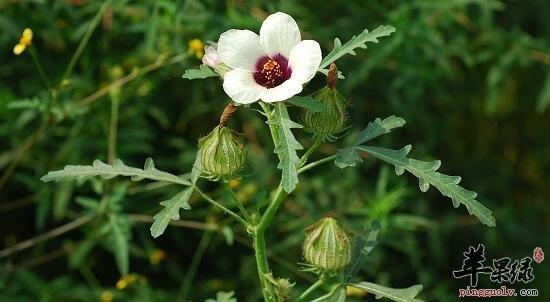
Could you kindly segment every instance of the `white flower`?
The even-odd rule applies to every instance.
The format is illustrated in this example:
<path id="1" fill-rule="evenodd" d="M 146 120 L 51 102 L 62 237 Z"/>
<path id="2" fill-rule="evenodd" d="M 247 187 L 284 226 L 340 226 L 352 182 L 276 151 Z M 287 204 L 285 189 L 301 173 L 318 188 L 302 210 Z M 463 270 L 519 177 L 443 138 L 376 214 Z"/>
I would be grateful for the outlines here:
<path id="1" fill-rule="evenodd" d="M 320 47 L 316 41 L 310 40 L 301 41 L 300 31 L 294 19 L 285 13 L 278 12 L 267 17 L 262 24 L 259 35 L 249 30 L 228 30 L 221 35 L 218 42 L 218 53 L 223 63 L 233 69 L 224 74 L 223 89 L 237 103 L 246 104 L 261 100 L 265 102 L 276 102 L 286 100 L 302 91 L 303 84 L 311 80 L 317 71 L 322 58 Z"/>

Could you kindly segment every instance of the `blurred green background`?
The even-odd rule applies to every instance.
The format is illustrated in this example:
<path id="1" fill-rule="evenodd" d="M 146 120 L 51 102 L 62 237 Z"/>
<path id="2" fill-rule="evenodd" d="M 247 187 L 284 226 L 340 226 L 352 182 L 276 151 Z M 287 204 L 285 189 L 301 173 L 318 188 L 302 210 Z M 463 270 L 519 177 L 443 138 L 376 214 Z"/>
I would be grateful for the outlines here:
<path id="1" fill-rule="evenodd" d="M 395 287 L 424 284 L 423 298 L 432 301 L 456 301 L 458 289 L 467 287 L 467 280 L 454 280 L 451 272 L 461 266 L 462 252 L 470 245 L 485 244 L 487 259 L 530 256 L 537 245 L 549 252 L 548 238 L 550 206 L 550 5 L 548 1 L 442 0 L 410 1 L 388 0 L 356 1 L 214 1 L 176 0 L 103 2 L 82 0 L 36 1 L 0 0 L 0 250 L 81 218 L 91 204 L 106 199 L 130 245 L 130 276 L 121 277 L 113 256 L 117 248 L 101 230 L 107 222 L 102 216 L 66 233 L 0 259 L 0 301 L 200 301 L 214 297 L 217 291 L 234 291 L 241 302 L 259 300 L 257 274 L 247 234 L 229 218 L 193 196 L 191 211 L 182 211 L 182 225 L 169 227 L 163 236 L 155 240 L 149 235 L 150 217 L 160 209 L 158 203 L 176 192 L 173 187 L 140 182 L 91 180 L 81 183 L 44 184 L 38 179 L 48 171 L 62 168 L 66 164 L 90 164 L 96 158 L 106 161 L 118 156 L 131 166 L 142 166 L 146 157 L 153 157 L 158 168 L 178 174 L 188 173 L 194 160 L 197 139 L 214 127 L 228 99 L 218 79 L 188 81 L 180 78 L 184 71 L 201 63 L 188 44 L 193 40 L 212 41 L 229 28 L 247 28 L 257 31 L 267 14 L 282 10 L 296 18 L 304 37 L 318 40 L 325 55 L 331 50 L 335 36 L 345 41 L 364 30 L 384 24 L 396 26 L 398 32 L 336 62 L 348 79 L 338 82 L 340 91 L 351 101 L 349 138 L 323 145 L 318 156 L 332 154 L 375 118 L 394 114 L 407 119 L 407 126 L 381 139 L 380 144 L 394 149 L 413 143 L 412 157 L 425 160 L 441 159 L 443 173 L 463 176 L 462 186 L 478 192 L 478 199 L 493 211 L 498 227 L 485 228 L 462 207 L 454 210 L 451 201 L 432 189 L 423 195 L 412 175 L 396 176 L 390 166 L 369 158 L 360 167 L 341 170 L 331 164 L 301 176 L 299 186 L 280 211 L 267 239 L 275 274 L 296 281 L 297 292 L 309 285 L 313 276 L 298 269 L 304 227 L 327 215 L 338 217 L 348 228 L 357 231 L 373 220 L 381 221 L 379 244 L 371 254 L 360 278 Z M 271 140 L 261 115 L 249 110 L 239 110 L 231 126 L 246 135 L 250 161 L 242 181 L 231 183 L 248 206 L 253 206 L 257 195 L 278 185 L 279 176 Z M 547 261 L 533 265 L 535 280 L 528 284 L 514 284 L 508 288 L 538 288 L 539 298 L 502 298 L 497 301 L 549 301 L 550 279 Z M 26 26 L 34 31 L 33 45 L 18 57 L 12 51 Z M 49 92 L 33 62 L 33 52 L 42 64 L 55 93 Z M 229 197 L 216 184 L 203 181 L 203 187 L 219 200 Z M 323 85 L 323 77 L 317 76 L 304 93 L 312 93 Z M 481 276 L 479 288 L 497 288 L 501 286 Z M 296 131 L 296 135 L 306 147 L 309 143 L 307 134 Z M 351 301 L 374 301 L 369 297 L 350 297 Z M 67 67 L 76 51 L 74 68 Z M 294 120 L 299 120 L 298 110 L 291 110 Z"/>

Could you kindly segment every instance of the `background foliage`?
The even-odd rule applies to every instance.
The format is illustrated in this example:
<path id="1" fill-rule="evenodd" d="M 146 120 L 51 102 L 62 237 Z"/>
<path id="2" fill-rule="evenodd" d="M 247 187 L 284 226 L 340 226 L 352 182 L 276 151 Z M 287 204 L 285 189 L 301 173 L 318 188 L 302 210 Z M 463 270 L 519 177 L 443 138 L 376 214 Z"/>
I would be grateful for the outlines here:
<path id="1" fill-rule="evenodd" d="M 259 295 L 255 266 L 248 239 L 232 220 L 192 195 L 192 211 L 183 211 L 179 226 L 170 226 L 164 235 L 154 240 L 149 233 L 152 215 L 160 210 L 159 202 L 177 193 L 170 185 L 152 191 L 155 184 L 121 180 L 108 184 L 97 179 L 46 185 L 39 180 L 47 171 L 60 169 L 64 164 L 88 164 L 97 158 L 107 162 L 118 156 L 131 166 L 142 166 L 147 157 L 153 157 L 158 168 L 177 174 L 190 172 L 198 139 L 212 129 L 228 99 L 217 80 L 189 81 L 180 79 L 184 70 L 201 63 L 189 46 L 191 39 L 214 40 L 228 28 L 249 28 L 257 31 L 265 15 L 280 10 L 291 14 L 299 23 L 305 37 L 319 41 L 326 56 L 336 36 L 345 41 L 362 30 L 384 24 L 396 26 L 397 33 L 337 62 L 345 76 L 338 88 L 353 104 L 349 119 L 353 135 L 376 117 L 395 114 L 406 119 L 408 126 L 383 138 L 384 145 L 396 149 L 412 141 L 416 157 L 423 160 L 442 159 L 444 173 L 462 176 L 462 185 L 479 193 L 478 199 L 494 211 L 498 227 L 485 228 L 463 208 L 453 209 L 449 201 L 432 189 L 423 195 L 417 188 L 417 180 L 411 176 L 397 177 L 385 164 L 366 158 L 360 168 L 341 170 L 331 165 L 299 177 L 301 182 L 278 215 L 267 240 L 277 274 L 307 284 L 312 276 L 297 270 L 304 227 L 326 215 L 338 216 L 348 228 L 358 231 L 373 219 L 381 222 L 379 244 L 369 256 L 363 279 L 399 288 L 422 282 L 424 299 L 440 301 L 453 300 L 466 283 L 452 278 L 451 271 L 460 265 L 462 251 L 472 244 L 485 243 L 488 258 L 529 256 L 536 245 L 548 250 L 550 134 L 549 7 L 547 0 L 517 1 L 474 0 L 406 1 L 227 1 L 161 0 L 157 1 L 18 1 L 0 0 L 0 228 L 1 249 L 71 222 L 83 222 L 81 227 L 0 259 L 0 301 L 168 301 L 185 297 L 198 301 L 216 297 L 218 291 L 233 291 L 241 301 L 254 301 Z M 231 183 L 250 207 L 277 184 L 279 175 L 268 132 L 263 120 L 256 113 L 240 110 L 232 125 L 245 134 L 250 154 L 245 181 Z M 34 29 L 33 46 L 18 57 L 11 52 L 25 26 Z M 535 281 L 527 287 L 538 288 L 543 302 L 548 295 L 549 271 L 535 265 Z M 30 49 L 36 51 L 55 90 L 53 98 L 33 65 Z M 111 214 L 100 218 L 86 216 L 99 201 Z M 353 141 L 325 144 L 320 152 L 329 154 Z M 210 185 L 210 192 L 219 199 L 230 198 L 221 187 Z M 82 51 L 72 69 L 69 63 L 80 43 Z M 318 75 L 311 86 L 320 88 L 324 80 Z M 480 287 L 497 287 L 483 278 Z M 297 137 L 305 145 L 307 136 L 301 132 Z"/>

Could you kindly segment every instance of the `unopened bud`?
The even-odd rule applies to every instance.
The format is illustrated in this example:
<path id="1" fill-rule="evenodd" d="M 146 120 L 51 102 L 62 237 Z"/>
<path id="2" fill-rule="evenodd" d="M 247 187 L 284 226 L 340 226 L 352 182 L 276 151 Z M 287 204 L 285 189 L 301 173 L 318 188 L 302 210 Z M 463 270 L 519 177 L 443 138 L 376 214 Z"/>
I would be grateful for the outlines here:
<path id="1" fill-rule="evenodd" d="M 202 58 L 202 63 L 205 65 L 209 66 L 211 68 L 222 77 L 223 77 L 225 73 L 229 71 L 230 69 L 227 65 L 222 62 L 219 54 L 216 47 L 212 45 L 209 45 L 204 48 L 205 55 Z"/>
<path id="2" fill-rule="evenodd" d="M 205 137 L 199 140 L 199 150 L 201 158 L 201 163 L 205 173 L 210 178 L 227 180 L 233 178 L 235 174 L 244 166 L 246 159 L 246 151 L 238 134 L 234 132 L 227 127 L 217 126 L 212 132 Z"/>
<path id="3" fill-rule="evenodd" d="M 214 46 L 211 45 L 207 45 L 204 49 L 204 55 L 202 58 L 202 63 L 212 68 L 213 68 L 218 64 L 222 61 L 221 60 L 217 50 Z"/>
<path id="4" fill-rule="evenodd" d="M 326 86 L 314 94 L 313 98 L 318 101 L 323 105 L 323 110 L 320 112 L 312 112 L 308 110 L 304 113 L 303 119 L 306 130 L 325 139 L 331 139 L 333 135 L 339 133 L 343 128 L 347 117 L 346 114 L 346 110 L 348 103 L 340 93 L 335 89 Z"/>
<path id="5" fill-rule="evenodd" d="M 305 230 L 305 240 L 303 246 L 303 252 L 305 260 L 310 264 L 322 272 L 333 272 L 342 270 L 351 262 L 351 250 L 352 252 L 351 242 L 346 232 L 334 218 L 324 218 L 319 221 Z"/>

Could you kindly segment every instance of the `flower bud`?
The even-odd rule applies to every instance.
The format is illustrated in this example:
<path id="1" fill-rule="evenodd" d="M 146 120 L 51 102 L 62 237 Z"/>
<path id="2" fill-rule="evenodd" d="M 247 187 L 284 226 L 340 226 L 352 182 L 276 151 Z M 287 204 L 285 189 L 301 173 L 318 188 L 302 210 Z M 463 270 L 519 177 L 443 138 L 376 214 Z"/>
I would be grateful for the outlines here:
<path id="1" fill-rule="evenodd" d="M 227 127 L 217 126 L 212 132 L 205 137 L 199 140 L 199 150 L 201 158 L 201 163 L 208 178 L 229 180 L 244 166 L 246 159 L 246 151 L 238 135 Z"/>
<path id="2" fill-rule="evenodd" d="M 327 86 L 323 88 L 314 94 L 313 98 L 318 101 L 323 105 L 323 110 L 320 112 L 316 112 L 306 111 L 303 120 L 306 130 L 321 138 L 330 140 L 335 139 L 334 134 L 340 132 L 344 126 L 346 119 L 346 110 L 348 103 L 345 99 L 335 88 L 338 77 L 338 73 L 336 65 L 333 63 L 330 67 L 327 77 Z"/>
<path id="3" fill-rule="evenodd" d="M 202 58 L 202 63 L 205 65 L 209 66 L 211 68 L 222 77 L 223 77 L 224 74 L 230 70 L 230 68 L 222 62 L 219 54 L 216 47 L 212 45 L 207 45 L 209 46 L 205 46 L 204 50 L 205 54 Z"/>
<path id="4" fill-rule="evenodd" d="M 346 112 L 347 102 L 337 90 L 325 87 L 313 95 L 313 98 L 323 104 L 323 110 L 320 112 L 316 112 L 306 111 L 303 120 L 307 131 L 324 138 L 329 138 L 333 135 L 341 131 L 346 121 Z"/>
<path id="5" fill-rule="evenodd" d="M 352 252 L 351 242 L 346 232 L 334 218 L 324 218 L 319 221 L 305 230 L 305 240 L 303 246 L 303 252 L 305 260 L 310 264 L 322 272 L 332 272 L 339 271 L 346 267 L 351 262 L 351 250 Z"/>
<path id="6" fill-rule="evenodd" d="M 213 46 L 211 45 L 207 45 L 204 50 L 205 54 L 202 58 L 202 63 L 212 68 L 213 68 L 218 64 L 221 62 L 217 49 Z"/>

